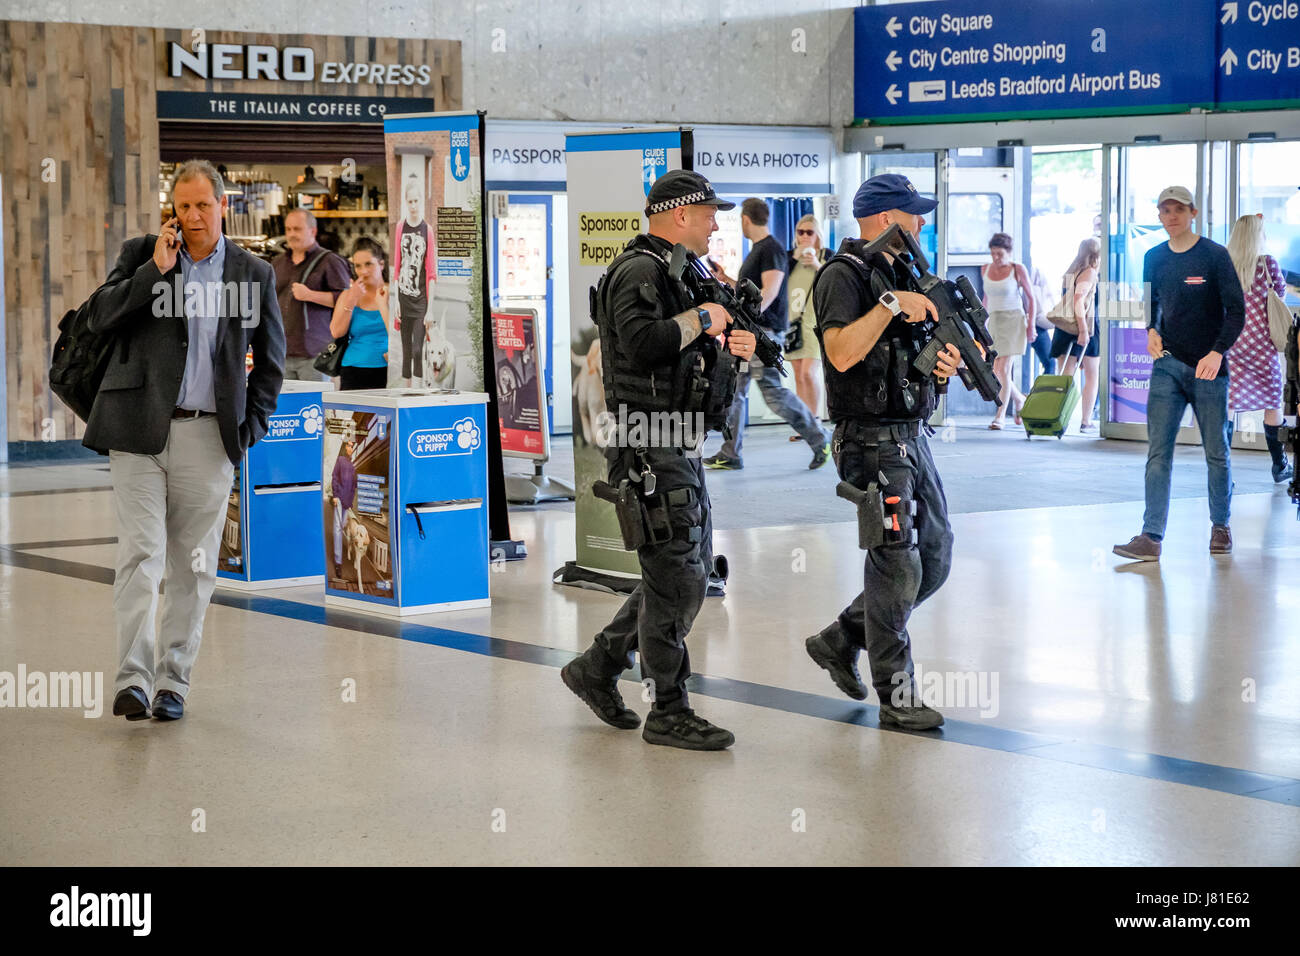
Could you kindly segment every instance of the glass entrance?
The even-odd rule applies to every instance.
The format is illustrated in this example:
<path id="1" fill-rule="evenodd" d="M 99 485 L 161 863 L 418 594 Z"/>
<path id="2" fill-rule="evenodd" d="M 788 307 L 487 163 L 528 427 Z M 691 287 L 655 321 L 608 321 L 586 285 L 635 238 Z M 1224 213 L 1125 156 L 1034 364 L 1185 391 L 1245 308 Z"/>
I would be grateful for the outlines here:
<path id="1" fill-rule="evenodd" d="M 1111 146 L 1107 153 L 1109 191 L 1103 267 L 1103 287 L 1098 310 L 1098 328 L 1107 381 L 1102 404 L 1103 434 L 1107 437 L 1146 439 L 1146 400 L 1152 362 L 1147 352 L 1142 263 L 1147 251 L 1168 239 L 1158 219 L 1157 201 L 1160 191 L 1170 185 L 1184 185 L 1196 195 L 1202 207 L 1202 146 L 1194 143 Z M 1204 235 L 1205 210 L 1200 208 L 1195 228 Z M 1198 440 L 1194 428 L 1179 435 L 1181 440 Z M 1183 422 L 1184 429 L 1192 425 L 1190 408 Z"/>

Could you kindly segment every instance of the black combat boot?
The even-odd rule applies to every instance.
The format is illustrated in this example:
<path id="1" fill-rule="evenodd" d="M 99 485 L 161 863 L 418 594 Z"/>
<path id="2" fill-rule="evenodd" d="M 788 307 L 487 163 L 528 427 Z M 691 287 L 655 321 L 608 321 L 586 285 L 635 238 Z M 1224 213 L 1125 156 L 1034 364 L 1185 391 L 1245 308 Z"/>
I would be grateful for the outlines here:
<path id="1" fill-rule="evenodd" d="M 852 699 L 863 700 L 867 697 L 867 690 L 863 684 L 856 664 L 857 648 L 841 646 L 843 642 L 836 639 L 835 632 L 835 624 L 807 640 L 805 645 L 807 652 L 814 662 L 827 671 L 838 688 Z"/>
<path id="2" fill-rule="evenodd" d="M 566 686 L 588 706 L 604 722 L 618 729 L 634 729 L 641 724 L 639 716 L 625 704 L 617 688 L 617 679 L 605 678 L 593 673 L 585 658 L 580 656 L 561 669 L 561 676 Z"/>
<path id="3" fill-rule="evenodd" d="M 668 712 L 655 710 L 648 716 L 642 738 L 649 743 L 699 751 L 723 750 L 731 746 L 735 739 L 732 733 L 714 725 L 695 714 L 693 710 L 685 709 Z"/>

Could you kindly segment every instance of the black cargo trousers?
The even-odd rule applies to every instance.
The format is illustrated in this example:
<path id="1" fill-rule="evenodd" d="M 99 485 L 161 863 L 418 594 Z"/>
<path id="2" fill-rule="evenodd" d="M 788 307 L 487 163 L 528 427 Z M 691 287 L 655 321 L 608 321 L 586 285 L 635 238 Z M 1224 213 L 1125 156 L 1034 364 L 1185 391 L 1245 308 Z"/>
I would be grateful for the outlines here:
<path id="1" fill-rule="evenodd" d="M 672 537 L 662 544 L 645 543 L 637 552 L 642 580 L 584 655 L 594 671 L 604 677 L 615 678 L 635 663 L 634 653 L 639 651 L 643 681 L 647 681 L 655 709 L 670 712 L 689 707 L 685 684 L 691 672 L 685 639 L 702 606 L 713 561 L 711 511 L 699 450 L 646 448 L 644 460 L 656 474 L 656 495 L 667 495 Z M 610 461 L 608 482 L 615 486 L 642 466 L 635 452 L 623 449 Z"/>
<path id="2" fill-rule="evenodd" d="M 897 425 L 872 425 L 850 421 L 838 422 L 832 440 L 832 453 L 841 479 L 864 491 L 879 472 L 888 480 L 880 489 L 885 498 L 899 497 L 899 511 L 909 512 L 914 501 L 916 515 L 900 519 L 900 533 L 886 537 L 903 538 L 866 551 L 862 591 L 841 613 L 836 621 L 821 633 L 842 657 L 856 661 L 859 650 L 867 650 L 871 681 L 882 702 L 889 702 L 896 688 L 903 688 L 896 703 L 907 705 L 920 701 L 912 677 L 914 670 L 907 624 L 913 609 L 937 591 L 950 573 L 953 541 L 944 492 L 921 421 Z"/>

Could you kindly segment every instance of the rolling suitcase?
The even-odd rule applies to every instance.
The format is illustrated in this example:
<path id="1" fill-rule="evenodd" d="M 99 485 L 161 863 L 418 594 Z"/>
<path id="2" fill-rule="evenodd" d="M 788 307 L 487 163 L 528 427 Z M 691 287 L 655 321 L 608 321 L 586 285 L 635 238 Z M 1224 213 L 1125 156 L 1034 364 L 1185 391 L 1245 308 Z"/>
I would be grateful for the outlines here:
<path id="1" fill-rule="evenodd" d="M 1037 435 L 1055 436 L 1060 439 L 1068 427 L 1072 415 L 1080 402 L 1080 392 L 1073 376 L 1044 374 L 1036 379 L 1030 392 L 1023 403 L 1020 414 L 1028 438 Z"/>

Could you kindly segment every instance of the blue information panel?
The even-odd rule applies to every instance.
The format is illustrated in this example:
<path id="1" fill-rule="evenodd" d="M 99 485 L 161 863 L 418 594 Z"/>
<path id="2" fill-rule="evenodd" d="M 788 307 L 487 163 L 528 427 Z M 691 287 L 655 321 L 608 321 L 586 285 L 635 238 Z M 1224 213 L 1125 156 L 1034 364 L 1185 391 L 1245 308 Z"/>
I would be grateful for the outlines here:
<path id="1" fill-rule="evenodd" d="M 1258 0 L 1234 0 L 1216 3 L 1219 24 L 1219 39 L 1216 63 L 1216 101 L 1222 106 L 1232 108 L 1282 108 L 1300 106 L 1300 2 L 1289 0 L 1282 2 L 1262 2 Z"/>
<path id="2" fill-rule="evenodd" d="M 1211 108 L 1215 97 L 1214 56 L 1216 10 L 1210 0 L 1046 0 L 1014 5 L 987 0 L 947 0 L 855 8 L 855 117 L 873 124 L 986 120 L 1178 112 L 1194 107 Z"/>

